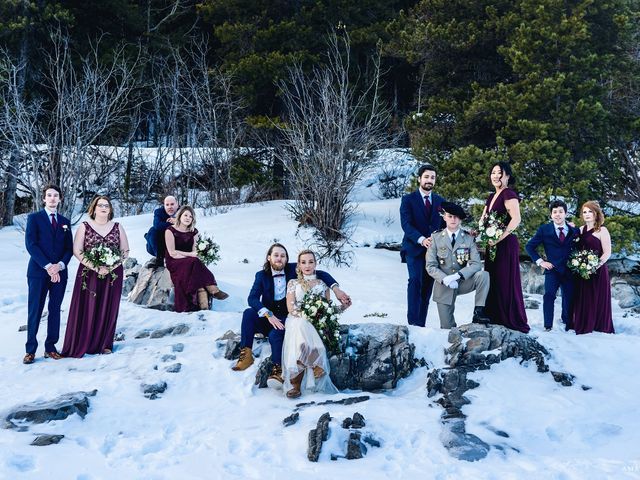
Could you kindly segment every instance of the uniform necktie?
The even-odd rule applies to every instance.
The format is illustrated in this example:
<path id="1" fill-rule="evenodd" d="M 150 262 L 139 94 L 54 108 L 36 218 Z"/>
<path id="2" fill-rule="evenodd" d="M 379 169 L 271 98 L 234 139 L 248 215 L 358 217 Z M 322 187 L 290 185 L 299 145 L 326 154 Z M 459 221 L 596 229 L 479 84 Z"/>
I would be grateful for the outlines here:
<path id="1" fill-rule="evenodd" d="M 54 231 L 57 229 L 57 223 L 54 212 L 50 214 L 51 218 L 51 222 L 52 228 Z"/>
<path id="2" fill-rule="evenodd" d="M 276 274 L 272 276 L 274 277 L 273 278 L 279 277 L 283 277 L 286 275 L 282 274 Z"/>
<path id="3" fill-rule="evenodd" d="M 453 248 L 455 244 L 455 242 L 456 236 L 454 232 L 452 235 L 451 243 L 451 247 Z"/>
<path id="4" fill-rule="evenodd" d="M 561 243 L 563 243 L 565 239 L 565 235 L 563 231 L 563 227 L 558 227 L 559 233 L 559 239 Z"/>

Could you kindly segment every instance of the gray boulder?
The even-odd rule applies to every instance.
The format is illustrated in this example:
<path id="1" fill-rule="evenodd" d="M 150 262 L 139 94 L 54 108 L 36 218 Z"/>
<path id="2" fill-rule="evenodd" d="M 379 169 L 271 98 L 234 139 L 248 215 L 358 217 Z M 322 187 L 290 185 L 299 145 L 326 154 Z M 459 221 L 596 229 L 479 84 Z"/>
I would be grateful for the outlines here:
<path id="1" fill-rule="evenodd" d="M 612 287 L 611 291 L 612 297 L 617 300 L 621 308 L 631 308 L 640 306 L 640 287 L 634 287 L 626 281 L 622 279 L 617 278 L 612 280 Z"/>
<path id="2" fill-rule="evenodd" d="M 139 272 L 142 267 L 135 258 L 129 256 L 125 261 L 123 265 L 124 275 L 123 287 L 122 292 L 122 296 L 127 297 L 134 287 L 138 278 Z"/>
<path id="3" fill-rule="evenodd" d="M 410 375 L 417 363 L 414 357 L 415 346 L 409 342 L 408 327 L 399 325 L 376 323 L 341 325 L 341 353 L 330 358 L 331 378 L 335 386 L 340 390 L 347 389 L 370 391 L 388 390 L 396 387 L 398 381 Z"/>
<path id="4" fill-rule="evenodd" d="M 173 310 L 173 286 L 169 272 L 165 267 L 152 268 L 148 268 L 141 266 L 138 272 L 135 283 L 128 296 L 128 300 L 136 304 L 159 310 Z"/>
<path id="5" fill-rule="evenodd" d="M 58 435 L 45 434 L 37 436 L 32 442 L 31 446 L 46 446 L 54 444 L 58 444 L 64 437 L 64 435 Z"/>
<path id="6" fill-rule="evenodd" d="M 521 262 L 520 265 L 521 279 L 523 292 L 533 294 L 544 294 L 544 276 L 542 268 L 531 262 Z"/>
<path id="7" fill-rule="evenodd" d="M 90 392 L 75 392 L 62 395 L 51 400 L 34 402 L 17 407 L 11 410 L 5 417 L 4 428 L 20 428 L 22 423 L 42 424 L 54 420 L 61 420 L 65 419 L 71 415 L 76 414 L 83 418 L 87 415 L 90 403 L 88 398 L 96 395 L 97 389 Z"/>

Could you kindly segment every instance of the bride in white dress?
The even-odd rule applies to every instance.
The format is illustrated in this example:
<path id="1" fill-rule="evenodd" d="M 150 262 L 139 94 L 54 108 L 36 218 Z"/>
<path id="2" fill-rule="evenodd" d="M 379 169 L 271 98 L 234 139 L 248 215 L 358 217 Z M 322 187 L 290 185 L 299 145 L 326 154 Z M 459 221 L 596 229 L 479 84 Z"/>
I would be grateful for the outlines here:
<path id="1" fill-rule="evenodd" d="M 297 266 L 298 278 L 289 281 L 287 288 L 287 305 L 289 313 L 286 321 L 283 348 L 282 362 L 284 381 L 284 390 L 288 398 L 299 398 L 302 390 L 330 393 L 338 393 L 329 376 L 330 369 L 326 349 L 318 333 L 309 321 L 303 317 L 300 311 L 301 305 L 306 292 L 311 290 L 330 299 L 330 291 L 327 285 L 315 276 L 316 263 L 315 254 L 309 250 L 304 250 L 299 253 Z"/>

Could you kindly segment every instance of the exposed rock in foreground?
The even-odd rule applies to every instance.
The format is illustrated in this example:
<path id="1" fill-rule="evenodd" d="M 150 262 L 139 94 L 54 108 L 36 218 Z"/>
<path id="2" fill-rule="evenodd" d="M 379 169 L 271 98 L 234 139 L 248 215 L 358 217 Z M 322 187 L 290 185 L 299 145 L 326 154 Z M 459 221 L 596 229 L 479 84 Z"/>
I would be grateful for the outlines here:
<path id="1" fill-rule="evenodd" d="M 51 400 L 34 402 L 16 407 L 5 417 L 4 428 L 16 428 L 20 430 L 25 430 L 29 427 L 22 424 L 40 424 L 55 420 L 61 420 L 65 419 L 71 415 L 76 414 L 83 418 L 87 415 L 90 403 L 88 398 L 97 395 L 97 389 L 90 392 L 75 392 L 62 395 Z"/>
<path id="2" fill-rule="evenodd" d="M 492 365 L 508 358 L 519 358 L 523 361 L 534 361 L 539 372 L 549 372 L 549 368 L 545 360 L 549 352 L 532 336 L 497 325 L 466 324 L 451 330 L 448 339 L 451 345 L 446 351 L 446 362 L 451 368 L 432 370 L 428 376 L 427 388 L 429 397 L 442 394 L 436 401 L 446 410 L 442 413 L 443 431 L 440 439 L 451 455 L 460 460 L 475 461 L 486 457 L 491 447 L 477 436 L 467 433 L 465 429 L 465 416 L 462 412 L 462 407 L 470 402 L 464 395 L 467 390 L 475 388 L 480 384 L 466 377 L 472 371 L 488 369 Z M 554 380 L 565 386 L 572 386 L 574 376 L 560 372 L 551 372 Z"/>

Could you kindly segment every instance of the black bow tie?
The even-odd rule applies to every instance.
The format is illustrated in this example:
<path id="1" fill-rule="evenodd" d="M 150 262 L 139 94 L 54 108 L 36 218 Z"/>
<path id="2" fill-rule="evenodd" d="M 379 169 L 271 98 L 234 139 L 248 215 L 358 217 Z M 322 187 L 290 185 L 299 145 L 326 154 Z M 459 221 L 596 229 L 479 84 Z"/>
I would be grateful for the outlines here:
<path id="1" fill-rule="evenodd" d="M 284 274 L 276 274 L 272 276 L 274 277 L 273 278 L 279 277 L 283 277 L 286 275 Z"/>

